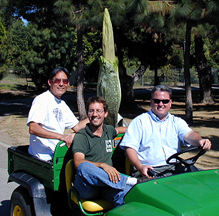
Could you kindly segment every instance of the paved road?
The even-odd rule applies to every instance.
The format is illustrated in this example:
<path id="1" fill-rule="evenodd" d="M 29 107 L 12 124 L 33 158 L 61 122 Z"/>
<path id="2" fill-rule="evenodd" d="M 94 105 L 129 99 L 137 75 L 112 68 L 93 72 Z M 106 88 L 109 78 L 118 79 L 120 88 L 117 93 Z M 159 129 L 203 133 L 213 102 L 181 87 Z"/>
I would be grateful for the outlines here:
<path id="1" fill-rule="evenodd" d="M 5 143 L 0 142 L 0 191 L 0 216 L 9 216 L 9 210 L 10 198 L 11 194 L 13 191 L 17 186 L 17 184 L 13 182 L 11 183 L 7 183 L 8 178 L 7 167 L 7 151 L 8 145 L 4 144 Z"/>

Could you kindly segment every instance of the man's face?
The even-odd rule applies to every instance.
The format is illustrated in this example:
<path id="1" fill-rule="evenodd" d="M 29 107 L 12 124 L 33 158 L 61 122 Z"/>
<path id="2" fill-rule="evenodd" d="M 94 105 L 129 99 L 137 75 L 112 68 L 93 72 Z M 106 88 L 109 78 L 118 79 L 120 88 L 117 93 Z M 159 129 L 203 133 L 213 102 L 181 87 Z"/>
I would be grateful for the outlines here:
<path id="1" fill-rule="evenodd" d="M 151 100 L 151 108 L 154 114 L 162 121 L 164 120 L 168 113 L 170 109 L 172 104 L 172 99 L 171 101 L 170 96 L 168 92 L 162 91 L 155 91 L 152 99 Z M 165 101 L 162 101 L 163 100 Z"/>
<path id="2" fill-rule="evenodd" d="M 48 83 L 50 87 L 50 92 L 56 97 L 60 99 L 62 95 L 66 92 L 69 85 L 69 83 L 67 75 L 62 71 L 59 72 L 54 76 L 52 80 L 48 80 Z"/>
<path id="3" fill-rule="evenodd" d="M 104 120 L 107 116 L 108 114 L 109 113 L 104 111 L 104 107 L 102 103 L 94 102 L 96 103 L 92 103 L 89 105 L 88 116 L 88 117 L 90 121 L 91 126 L 95 127 L 95 128 L 99 127 L 104 124 Z"/>

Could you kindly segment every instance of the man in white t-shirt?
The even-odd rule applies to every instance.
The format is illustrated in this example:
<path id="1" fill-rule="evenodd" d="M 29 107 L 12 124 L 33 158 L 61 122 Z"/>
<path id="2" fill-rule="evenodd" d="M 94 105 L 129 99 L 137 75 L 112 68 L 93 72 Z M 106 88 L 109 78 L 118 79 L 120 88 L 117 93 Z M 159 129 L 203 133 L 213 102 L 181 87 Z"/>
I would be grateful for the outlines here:
<path id="1" fill-rule="evenodd" d="M 69 85 L 69 73 L 67 69 L 63 67 L 56 67 L 50 75 L 50 79 L 48 81 L 50 88 L 45 92 L 39 95 L 35 98 L 33 102 L 28 116 L 27 125 L 29 126 L 30 138 L 30 145 L 28 151 L 31 155 L 35 156 L 43 160 L 51 160 L 53 156 L 55 148 L 57 144 L 60 140 L 65 141 L 68 147 L 70 147 L 73 141 L 74 136 L 76 132 L 85 127 L 90 120 L 86 119 L 79 122 L 73 113 L 67 105 L 60 97 L 66 92 Z M 75 132 L 72 133 L 64 136 L 64 130 L 70 128 Z"/>

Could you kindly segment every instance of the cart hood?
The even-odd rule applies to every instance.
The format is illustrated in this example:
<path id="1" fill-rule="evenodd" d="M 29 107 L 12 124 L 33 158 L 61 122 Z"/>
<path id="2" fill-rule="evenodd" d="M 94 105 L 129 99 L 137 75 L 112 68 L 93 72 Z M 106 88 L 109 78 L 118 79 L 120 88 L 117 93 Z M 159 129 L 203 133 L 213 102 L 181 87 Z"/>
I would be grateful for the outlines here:
<path id="1" fill-rule="evenodd" d="M 202 215 L 204 216 L 219 215 L 219 170 L 206 170 L 208 171 L 203 171 L 181 174 L 164 178 L 156 179 L 146 182 L 135 185 L 125 197 L 125 204 L 108 212 L 107 215 L 139 215 L 151 215 L 149 216 L 163 215 L 167 216 L 172 215 L 176 216 L 179 215 L 187 216 Z"/>

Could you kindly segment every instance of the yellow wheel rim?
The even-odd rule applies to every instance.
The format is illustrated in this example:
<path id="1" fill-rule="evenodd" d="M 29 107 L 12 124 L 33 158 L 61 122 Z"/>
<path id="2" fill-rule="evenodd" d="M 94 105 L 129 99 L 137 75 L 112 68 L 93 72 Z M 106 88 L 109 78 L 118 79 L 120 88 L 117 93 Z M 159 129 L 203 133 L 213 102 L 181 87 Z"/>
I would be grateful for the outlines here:
<path id="1" fill-rule="evenodd" d="M 19 207 L 21 206 L 16 205 L 14 208 L 13 212 L 13 216 L 23 216 L 23 213 L 21 208 Z"/>

